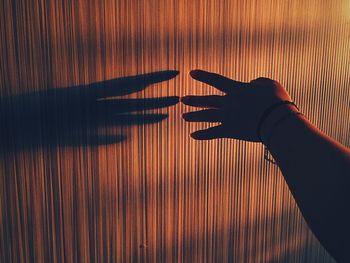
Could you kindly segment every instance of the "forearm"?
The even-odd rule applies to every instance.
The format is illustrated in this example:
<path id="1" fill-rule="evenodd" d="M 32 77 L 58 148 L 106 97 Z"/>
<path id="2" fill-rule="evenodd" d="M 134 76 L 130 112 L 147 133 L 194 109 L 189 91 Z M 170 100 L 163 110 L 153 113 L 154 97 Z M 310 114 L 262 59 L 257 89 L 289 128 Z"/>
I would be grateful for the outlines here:
<path id="1" fill-rule="evenodd" d="M 191 134 L 192 138 L 199 140 L 204 140 L 220 138 L 233 138 L 248 141 L 263 141 L 269 149 L 280 168 L 289 187 L 301 211 L 310 227 L 321 242 L 332 255 L 339 261 L 349 262 L 348 252 L 350 232 L 349 224 L 350 220 L 349 204 L 350 198 L 350 151 L 324 134 L 313 125 L 305 118 L 299 115 L 298 111 L 291 101 L 292 99 L 279 82 L 266 78 L 259 78 L 247 83 L 239 82 L 217 74 L 199 70 L 191 71 L 191 76 L 195 79 L 215 87 L 224 93 L 224 96 L 187 96 L 181 99 L 183 103 L 190 106 L 208 108 L 203 110 L 186 113 L 183 116 L 186 121 L 197 122 L 220 122 L 220 125 L 197 131 Z"/>
<path id="2" fill-rule="evenodd" d="M 350 220 L 349 212 L 350 190 L 350 151 L 323 133 L 312 124 L 304 116 L 291 115 L 277 126 L 273 129 L 269 144 L 269 149 L 275 160 L 280 168 L 289 187 L 302 213 L 313 232 L 336 259 L 345 261 L 346 251 L 350 244 L 348 240 L 350 232 L 349 224 Z"/>

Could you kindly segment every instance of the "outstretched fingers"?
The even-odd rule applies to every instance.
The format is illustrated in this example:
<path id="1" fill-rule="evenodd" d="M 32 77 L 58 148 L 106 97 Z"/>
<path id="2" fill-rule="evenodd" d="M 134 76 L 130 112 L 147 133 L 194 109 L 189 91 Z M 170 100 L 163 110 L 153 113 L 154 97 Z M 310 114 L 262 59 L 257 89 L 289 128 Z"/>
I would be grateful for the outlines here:
<path id="1" fill-rule="evenodd" d="M 200 140 L 207 140 L 212 139 L 223 138 L 227 137 L 225 134 L 225 130 L 222 125 L 217 126 L 211 127 L 210 128 L 202 130 L 197 131 L 192 133 L 191 136 L 193 139 Z"/>
<path id="2" fill-rule="evenodd" d="M 110 97 L 115 96 L 121 96 L 133 93 L 140 91 L 144 89 L 148 86 L 154 84 L 169 80 L 175 77 L 179 74 L 179 71 L 173 70 L 168 70 L 164 71 L 154 72 L 138 75 L 125 77 L 108 80 L 103 81 L 89 84 L 88 87 L 89 88 L 88 92 L 91 92 L 92 99 L 98 99 Z"/>
<path id="3" fill-rule="evenodd" d="M 170 96 L 168 97 L 149 98 L 139 99 L 109 99 L 99 100 L 94 103 L 95 107 L 103 109 L 116 113 L 130 112 L 146 110 L 152 109 L 156 109 L 173 106 L 178 103 L 179 99 L 177 96 Z"/>
<path id="4" fill-rule="evenodd" d="M 185 96 L 181 98 L 181 102 L 187 105 L 196 107 L 211 108 L 218 108 L 222 107 L 224 102 L 225 96 L 211 95 L 209 96 Z"/>
<path id="5" fill-rule="evenodd" d="M 231 93 L 236 92 L 241 88 L 249 85 L 249 83 L 239 82 L 223 76 L 218 74 L 201 70 L 192 70 L 190 73 L 191 77 L 197 80 L 212 86 L 216 88 L 225 93 Z"/>
<path id="6" fill-rule="evenodd" d="M 223 120 L 223 115 L 221 111 L 220 110 L 210 109 L 209 109 L 207 110 L 196 111 L 192 112 L 184 113 L 182 116 L 185 121 L 192 122 L 222 122 Z"/>

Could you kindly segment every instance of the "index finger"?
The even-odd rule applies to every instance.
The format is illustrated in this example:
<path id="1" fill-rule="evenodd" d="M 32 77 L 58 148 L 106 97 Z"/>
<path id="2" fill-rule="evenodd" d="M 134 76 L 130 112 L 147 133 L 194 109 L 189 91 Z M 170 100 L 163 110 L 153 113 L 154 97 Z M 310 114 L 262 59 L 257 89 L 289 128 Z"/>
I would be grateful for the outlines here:
<path id="1" fill-rule="evenodd" d="M 191 77 L 197 80 L 212 86 L 216 88 L 225 93 L 232 93 L 236 92 L 240 89 L 249 85 L 249 83 L 247 83 L 236 81 L 218 74 L 201 70 L 192 70 L 190 73 Z"/>
<path id="2" fill-rule="evenodd" d="M 91 93 L 92 91 L 96 98 L 103 98 L 115 96 L 121 96 L 129 94 L 140 91 L 144 89 L 149 85 L 169 80 L 173 78 L 178 75 L 179 71 L 173 70 L 154 72 L 138 75 L 119 78 L 93 83 L 88 85 Z"/>

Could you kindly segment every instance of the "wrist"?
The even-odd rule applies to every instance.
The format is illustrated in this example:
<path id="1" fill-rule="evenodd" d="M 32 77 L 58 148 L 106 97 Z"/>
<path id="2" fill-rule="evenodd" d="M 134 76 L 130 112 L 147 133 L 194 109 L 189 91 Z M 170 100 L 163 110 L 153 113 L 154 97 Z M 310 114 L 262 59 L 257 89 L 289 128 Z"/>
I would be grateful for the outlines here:
<path id="1" fill-rule="evenodd" d="M 298 117 L 303 114 L 301 114 L 301 113 L 294 104 L 286 104 L 279 106 L 279 108 L 269 114 L 262 124 L 261 127 L 260 131 L 260 135 L 262 143 L 266 146 L 268 146 L 275 130 L 281 125 L 283 125 L 288 122 L 289 119 L 293 118 Z"/>

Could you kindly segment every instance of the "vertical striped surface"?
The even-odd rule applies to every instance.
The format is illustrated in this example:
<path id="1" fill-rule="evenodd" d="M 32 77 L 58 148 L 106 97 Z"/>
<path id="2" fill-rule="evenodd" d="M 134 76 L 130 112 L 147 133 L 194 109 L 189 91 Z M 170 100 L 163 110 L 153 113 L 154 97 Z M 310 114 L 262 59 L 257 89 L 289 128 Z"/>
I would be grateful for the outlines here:
<path id="1" fill-rule="evenodd" d="M 11 149 L 0 150 L 0 262 L 334 262 L 314 237 L 303 220 L 278 168 L 264 161 L 262 145 L 225 139 L 202 142 L 191 140 L 188 135 L 206 124 L 185 124 L 180 114 L 190 109 L 180 104 L 172 107 L 152 111 L 170 114 L 167 119 L 155 124 L 101 127 L 100 131 L 110 134 L 123 134 L 126 139 L 120 143 L 91 145 L 82 138 L 80 145 L 66 145 L 44 146 L 40 144 L 22 148 L 14 133 L 10 142 Z M 216 94 L 215 90 L 190 80 L 188 73 L 190 69 L 199 68 L 217 72 L 242 81 L 264 76 L 279 80 L 287 89 L 308 118 L 329 135 L 350 147 L 350 5 L 348 0 L 264 0 L 258 1 L 222 0 L 124 0 L 79 0 L 75 1 L 63 0 L 0 0 L 0 93 L 2 98 L 121 77 L 162 70 L 175 69 L 180 71 L 178 78 L 150 86 L 146 90 L 126 96 L 142 98 L 194 94 Z M 25 132 L 27 123 L 20 120 L 15 120 Z"/>

